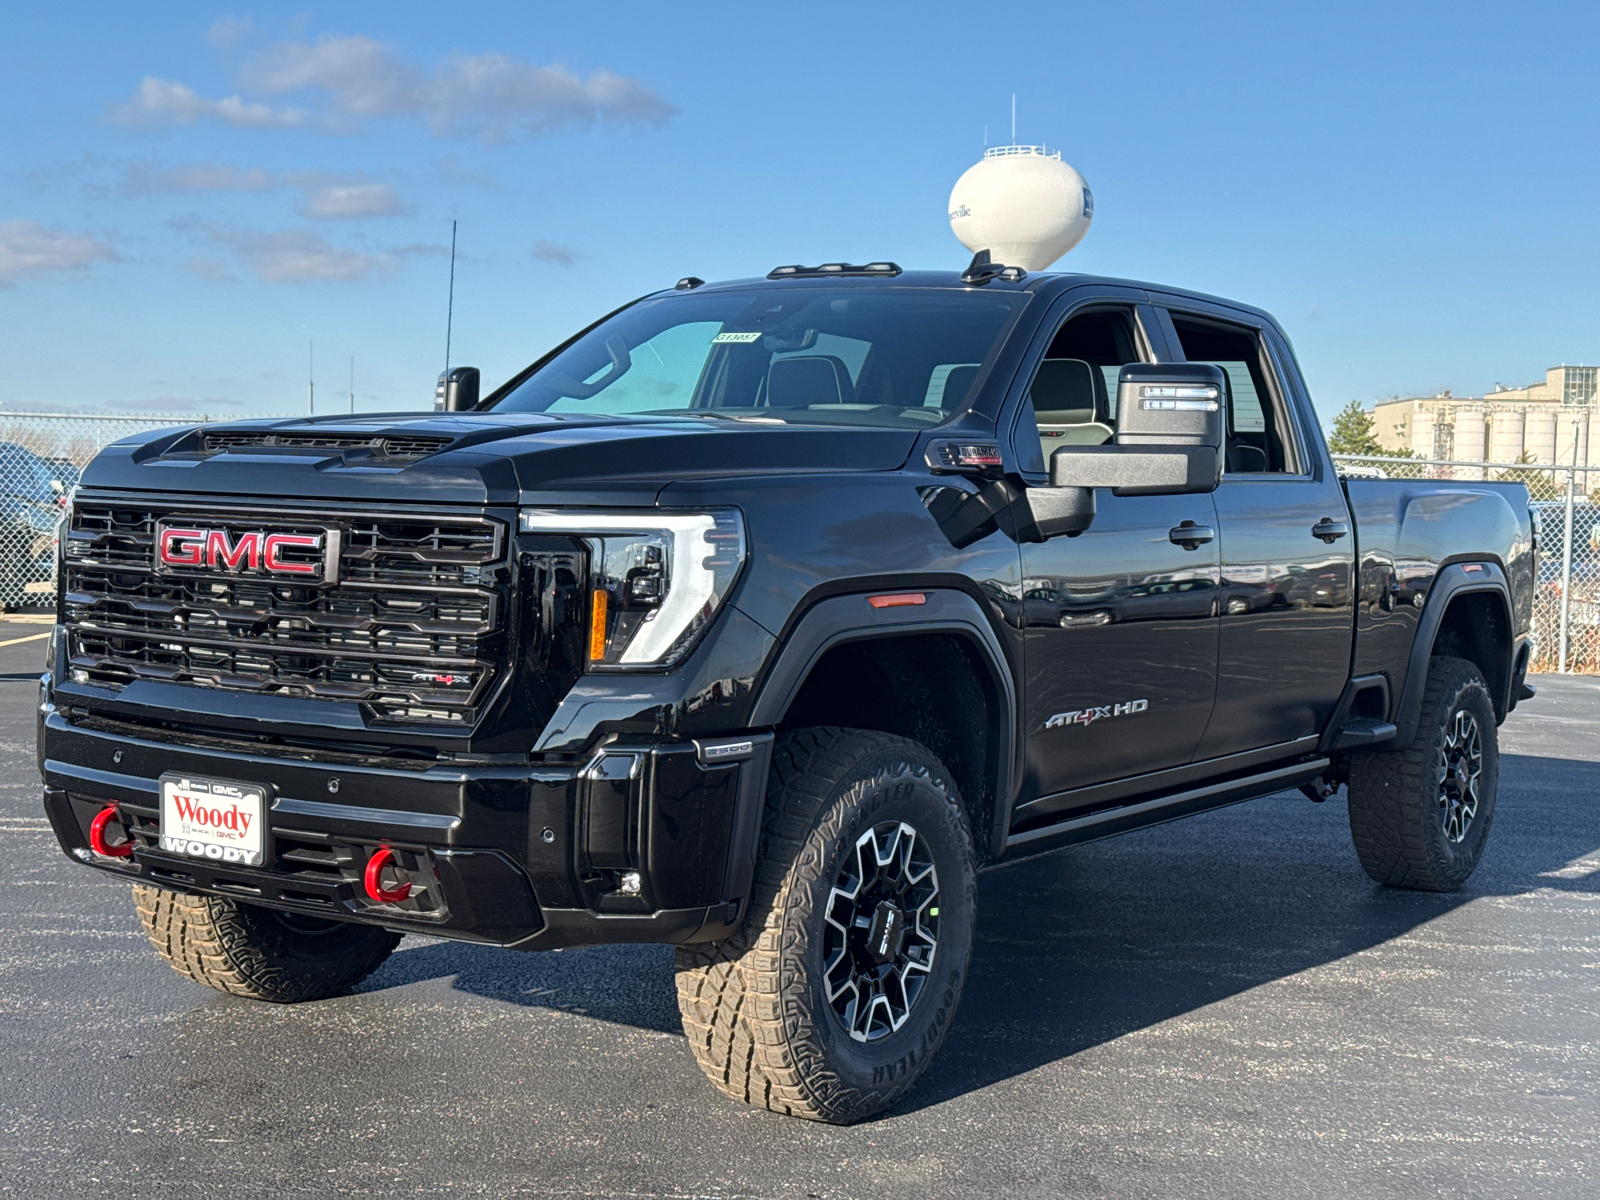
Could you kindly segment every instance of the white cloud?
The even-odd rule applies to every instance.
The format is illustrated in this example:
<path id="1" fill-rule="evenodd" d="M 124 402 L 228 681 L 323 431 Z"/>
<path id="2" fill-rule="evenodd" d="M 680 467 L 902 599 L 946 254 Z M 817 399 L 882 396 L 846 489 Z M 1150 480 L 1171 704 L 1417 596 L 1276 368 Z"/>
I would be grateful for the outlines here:
<path id="1" fill-rule="evenodd" d="M 194 256 L 184 264 L 184 268 L 202 279 L 215 282 L 234 282 L 234 276 L 226 263 L 220 260 L 201 256 Z"/>
<path id="2" fill-rule="evenodd" d="M 276 174 L 257 168 L 244 169 L 223 163 L 199 163 L 165 166 L 145 160 L 128 165 L 118 190 L 129 197 L 157 193 L 218 192 L 266 193 L 290 187 L 301 191 L 303 198 L 296 210 L 302 216 L 315 219 L 339 219 L 392 216 L 404 213 L 409 208 L 393 185 L 375 180 L 360 172 L 338 174 L 316 171 L 305 171 Z"/>
<path id="3" fill-rule="evenodd" d="M 131 99 L 112 110 L 113 120 L 135 127 L 160 128 L 214 119 L 242 128 L 316 127 L 331 132 L 352 132 L 371 119 L 419 119 L 440 138 L 476 137 L 492 144 L 569 129 L 609 126 L 663 126 L 679 109 L 641 80 L 602 68 L 584 77 L 561 64 L 539 65 L 498 52 L 474 55 L 457 51 L 429 67 L 389 44 L 365 35 L 327 35 L 314 42 L 292 39 L 266 45 L 243 61 L 235 81 L 242 94 L 266 97 L 298 97 L 307 108 L 282 108 L 236 95 L 220 100 L 207 100 L 182 83 L 147 76 Z M 214 25 L 208 39 L 228 50 L 256 36 L 246 22 L 226 21 Z"/>
<path id="4" fill-rule="evenodd" d="M 238 94 L 218 100 L 206 99 L 184 84 L 147 75 L 129 100 L 111 109 L 111 119 L 116 123 L 139 128 L 160 128 L 192 125 L 203 119 L 214 119 L 237 128 L 250 129 L 294 128 L 305 124 L 307 113 L 293 109 L 275 109 L 265 104 L 244 101 Z"/>
<path id="5" fill-rule="evenodd" d="M 478 136 L 492 141 L 605 124 L 663 126 L 678 110 L 641 81 L 602 69 L 582 79 L 561 65 L 537 66 L 495 52 L 474 56 L 457 53 L 447 57 L 435 72 L 426 112 L 429 127 L 438 136 Z"/>
<path id="6" fill-rule="evenodd" d="M 405 211 L 406 206 L 396 190 L 390 184 L 378 182 L 332 183 L 307 192 L 305 199 L 297 208 L 301 216 L 318 219 L 337 219 L 390 216 L 397 215 Z"/>
<path id="7" fill-rule="evenodd" d="M 427 75 L 419 65 L 404 58 L 398 51 L 368 36 L 327 36 L 315 43 L 288 41 L 271 45 L 244 65 L 238 76 L 242 89 L 270 96 L 302 91 L 324 92 L 335 111 L 362 117 L 413 116 L 426 106 Z"/>
<path id="8" fill-rule="evenodd" d="M 212 163 L 185 164 L 164 168 L 149 162 L 135 162 L 128 165 L 118 189 L 126 195 L 207 191 L 268 192 L 284 186 L 280 178 L 260 168 L 244 170 L 228 164 Z"/>
<path id="9" fill-rule="evenodd" d="M 567 267 L 574 265 L 580 256 L 574 251 L 566 246 L 543 239 L 538 239 L 530 252 L 533 257 L 549 264 Z"/>
<path id="10" fill-rule="evenodd" d="M 240 231 L 212 225 L 208 231 L 213 240 L 234 250 L 240 260 L 265 283 L 354 282 L 393 269 L 394 257 L 384 253 L 372 254 L 334 246 L 314 231 L 301 229 L 276 232 Z"/>
<path id="11" fill-rule="evenodd" d="M 52 230 L 33 220 L 0 221 L 0 288 L 12 287 L 18 280 L 45 275 L 83 271 L 98 260 L 118 260 L 118 255 L 112 247 L 88 234 Z"/>
<path id="12" fill-rule="evenodd" d="M 231 50 L 242 42 L 257 37 L 258 31 L 252 19 L 247 16 L 242 18 L 232 17 L 225 17 L 215 21 L 205 34 L 206 43 L 218 51 Z"/>

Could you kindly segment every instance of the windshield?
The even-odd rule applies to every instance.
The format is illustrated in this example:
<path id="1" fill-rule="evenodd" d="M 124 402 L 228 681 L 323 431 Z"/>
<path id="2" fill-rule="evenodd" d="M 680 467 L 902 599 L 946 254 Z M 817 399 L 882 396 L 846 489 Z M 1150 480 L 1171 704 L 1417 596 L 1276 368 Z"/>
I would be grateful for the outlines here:
<path id="1" fill-rule="evenodd" d="M 621 416 L 724 417 L 763 422 L 918 427 L 937 424 L 961 408 L 979 373 L 1025 296 L 905 288 L 825 290 L 781 287 L 658 297 L 634 305 L 596 327 L 525 379 L 493 406 L 500 411 L 543 411 Z"/>

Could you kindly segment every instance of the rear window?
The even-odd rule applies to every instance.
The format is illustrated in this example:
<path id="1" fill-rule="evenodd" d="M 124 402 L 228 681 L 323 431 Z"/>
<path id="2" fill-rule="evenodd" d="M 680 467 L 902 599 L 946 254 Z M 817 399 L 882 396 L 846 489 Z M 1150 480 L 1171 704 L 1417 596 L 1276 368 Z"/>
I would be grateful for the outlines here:
<path id="1" fill-rule="evenodd" d="M 965 406 L 982 366 L 996 350 L 1025 296 L 907 288 L 780 287 L 658 297 L 636 304 L 596 327 L 519 383 L 492 407 L 502 411 L 543 411 L 643 417 L 723 417 L 761 422 L 916 427 L 938 424 Z"/>

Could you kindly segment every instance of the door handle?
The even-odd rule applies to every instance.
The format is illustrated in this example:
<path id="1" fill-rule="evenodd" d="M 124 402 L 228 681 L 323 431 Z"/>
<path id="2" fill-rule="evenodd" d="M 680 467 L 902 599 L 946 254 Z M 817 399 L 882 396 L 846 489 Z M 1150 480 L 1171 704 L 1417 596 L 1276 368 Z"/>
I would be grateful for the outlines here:
<path id="1" fill-rule="evenodd" d="M 1185 550 L 1195 550 L 1202 544 L 1211 542 L 1215 537 L 1215 532 L 1212 527 L 1199 525 L 1186 519 L 1180 525 L 1169 530 L 1169 540 L 1174 544 L 1182 546 Z"/>
<path id="2" fill-rule="evenodd" d="M 1346 536 L 1349 532 L 1349 527 L 1347 522 L 1325 517 L 1311 528 L 1312 535 L 1331 545 L 1336 539 Z"/>

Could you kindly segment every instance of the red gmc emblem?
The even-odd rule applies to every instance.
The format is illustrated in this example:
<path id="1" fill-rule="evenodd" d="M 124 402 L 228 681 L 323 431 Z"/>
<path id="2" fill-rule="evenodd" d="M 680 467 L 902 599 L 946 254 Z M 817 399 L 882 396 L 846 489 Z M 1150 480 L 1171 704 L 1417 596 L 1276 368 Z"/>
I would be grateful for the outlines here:
<path id="1" fill-rule="evenodd" d="M 331 539 L 328 533 L 270 533 L 258 530 L 232 533 L 226 529 L 159 524 L 157 528 L 156 545 L 156 568 L 205 568 L 233 573 L 260 572 L 288 576 L 324 578 L 330 557 Z"/>

